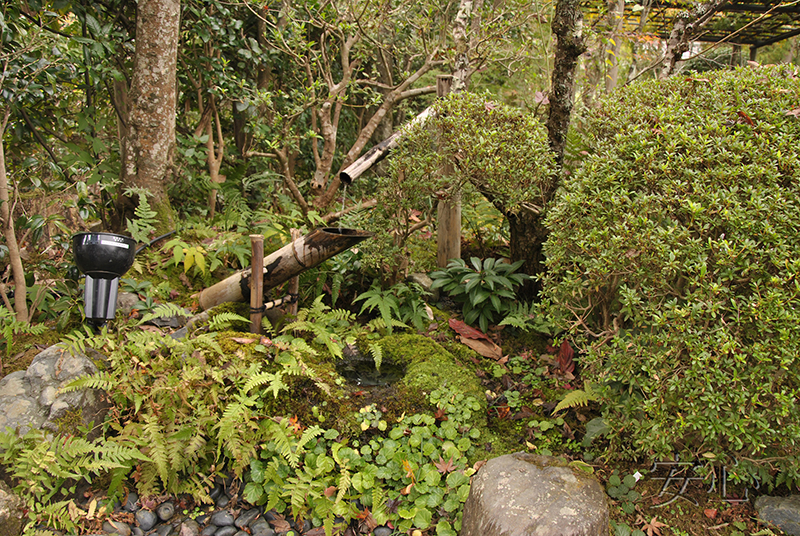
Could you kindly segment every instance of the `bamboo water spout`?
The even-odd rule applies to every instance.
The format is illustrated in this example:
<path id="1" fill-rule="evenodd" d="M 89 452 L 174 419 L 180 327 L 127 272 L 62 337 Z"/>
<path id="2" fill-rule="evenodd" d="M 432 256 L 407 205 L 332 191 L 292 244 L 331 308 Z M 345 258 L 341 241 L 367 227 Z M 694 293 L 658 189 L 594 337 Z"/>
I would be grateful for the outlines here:
<path id="1" fill-rule="evenodd" d="M 326 260 L 352 247 L 358 243 L 372 236 L 371 232 L 344 228 L 322 228 L 316 229 L 285 246 L 264 258 L 263 288 L 264 292 L 277 286 L 307 270 L 317 266 Z M 251 270 L 246 269 L 231 276 L 199 293 L 199 305 L 205 310 L 225 302 L 243 301 L 249 299 Z"/>

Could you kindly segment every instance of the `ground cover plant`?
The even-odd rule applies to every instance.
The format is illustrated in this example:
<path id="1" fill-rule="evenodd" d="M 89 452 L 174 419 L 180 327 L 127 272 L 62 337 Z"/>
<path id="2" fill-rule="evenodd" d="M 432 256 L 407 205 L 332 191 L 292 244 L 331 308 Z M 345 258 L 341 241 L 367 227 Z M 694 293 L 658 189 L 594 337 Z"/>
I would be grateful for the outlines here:
<path id="1" fill-rule="evenodd" d="M 549 270 L 544 285 L 556 324 L 581 342 L 583 376 L 600 395 L 610 443 L 608 457 L 704 459 L 734 466 L 739 479 L 769 484 L 798 483 L 800 375 L 795 362 L 800 351 L 800 288 L 798 284 L 800 240 L 800 136 L 798 71 L 793 67 L 772 66 L 683 76 L 661 82 L 634 84 L 605 100 L 581 128 L 588 157 L 564 185 L 547 219 L 551 232 L 546 248 Z"/>

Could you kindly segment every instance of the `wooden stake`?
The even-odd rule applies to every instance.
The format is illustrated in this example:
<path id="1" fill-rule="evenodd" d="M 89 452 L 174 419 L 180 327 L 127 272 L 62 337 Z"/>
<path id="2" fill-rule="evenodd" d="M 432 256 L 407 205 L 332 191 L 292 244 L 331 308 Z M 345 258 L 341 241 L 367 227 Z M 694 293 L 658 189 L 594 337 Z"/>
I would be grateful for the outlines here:
<path id="1" fill-rule="evenodd" d="M 298 309 L 299 279 L 299 275 L 297 275 L 288 281 L 288 293 L 293 300 L 289 307 L 288 313 L 293 317 L 297 315 Z M 301 237 L 301 233 L 299 229 L 290 229 L 292 242 L 298 241 Z"/>
<path id="2" fill-rule="evenodd" d="M 459 194 L 450 199 L 438 202 L 437 213 L 437 267 L 442 268 L 446 267 L 450 259 L 461 257 L 461 200 Z M 444 97 L 449 93 L 452 82 L 452 76 L 440 74 L 437 78 L 437 97 Z M 444 176 L 452 174 L 452 165 L 445 165 L 441 171 Z"/>
<path id="3" fill-rule="evenodd" d="M 250 316 L 251 322 L 250 333 L 262 334 L 263 298 L 263 277 L 250 277 L 250 304 L 251 312 Z M 251 266 L 252 273 L 258 274 L 263 273 L 264 261 L 264 236 L 255 234 L 250 236 L 252 253 Z"/>

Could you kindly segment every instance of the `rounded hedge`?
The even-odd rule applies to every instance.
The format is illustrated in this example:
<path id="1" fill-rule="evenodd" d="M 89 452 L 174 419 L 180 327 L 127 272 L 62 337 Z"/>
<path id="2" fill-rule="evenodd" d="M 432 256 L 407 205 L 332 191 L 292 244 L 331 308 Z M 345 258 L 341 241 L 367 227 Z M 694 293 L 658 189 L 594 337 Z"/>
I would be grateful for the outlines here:
<path id="1" fill-rule="evenodd" d="M 545 248 L 549 270 L 544 291 L 559 325 L 584 342 L 583 375 L 601 391 L 614 456 L 695 458 L 739 464 L 741 476 L 757 470 L 763 479 L 782 468 L 778 481 L 797 480 L 800 439 L 800 81 L 795 66 L 772 66 L 711 73 L 635 84 L 611 95 L 587 119 L 582 134 L 589 153 L 581 167 L 565 182 L 546 219 L 551 233 Z"/>

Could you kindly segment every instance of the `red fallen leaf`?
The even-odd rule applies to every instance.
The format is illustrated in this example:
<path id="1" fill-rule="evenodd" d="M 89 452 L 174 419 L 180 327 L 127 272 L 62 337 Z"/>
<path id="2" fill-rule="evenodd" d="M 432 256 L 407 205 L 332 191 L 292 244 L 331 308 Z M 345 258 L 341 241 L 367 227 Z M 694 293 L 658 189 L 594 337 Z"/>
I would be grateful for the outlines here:
<path id="1" fill-rule="evenodd" d="M 170 290 L 169 295 L 171 300 L 174 300 L 178 298 L 180 294 L 178 291 L 173 289 L 174 290 Z"/>
<path id="2" fill-rule="evenodd" d="M 716 518 L 718 511 L 719 510 L 710 508 L 708 509 L 704 509 L 704 515 L 708 518 L 712 520 Z"/>
<path id="3" fill-rule="evenodd" d="M 324 490 L 324 495 L 329 498 L 336 494 L 337 490 L 336 486 L 330 486 Z"/>
<path id="4" fill-rule="evenodd" d="M 455 470 L 456 466 L 452 463 L 454 459 L 451 457 L 446 461 L 440 456 L 438 462 L 433 462 L 439 472 L 444 475 Z"/>
<path id="5" fill-rule="evenodd" d="M 561 372 L 567 373 L 571 373 L 575 370 L 574 356 L 574 352 L 567 340 L 564 340 L 561 345 L 558 352 L 558 362 Z"/>
<path id="6" fill-rule="evenodd" d="M 477 460 L 473 466 L 473 470 L 476 471 L 476 472 L 486 464 L 486 460 L 479 460 L 478 462 Z"/>
<path id="7" fill-rule="evenodd" d="M 479 330 L 476 329 L 469 326 L 462 321 L 450 318 L 449 321 L 449 326 L 459 334 L 467 339 L 482 340 L 490 340 L 488 336 Z"/>
<path id="8" fill-rule="evenodd" d="M 800 118 L 800 108 L 795 109 L 784 112 L 786 116 L 793 116 L 797 118 Z"/>
<path id="9" fill-rule="evenodd" d="M 404 496 L 408 495 L 413 487 L 414 484 L 412 483 L 410 484 L 401 490 L 400 494 Z"/>
<path id="10" fill-rule="evenodd" d="M 440 407 L 438 407 L 434 415 L 435 419 L 439 421 L 444 421 L 448 420 L 448 418 L 444 409 Z"/>
<path id="11" fill-rule="evenodd" d="M 745 122 L 750 126 L 754 126 L 754 123 L 750 117 L 745 112 L 741 111 L 737 111 L 737 115 Z"/>
<path id="12" fill-rule="evenodd" d="M 273 343 L 271 339 L 262 336 L 260 340 L 260 344 L 267 347 L 272 346 Z"/>

